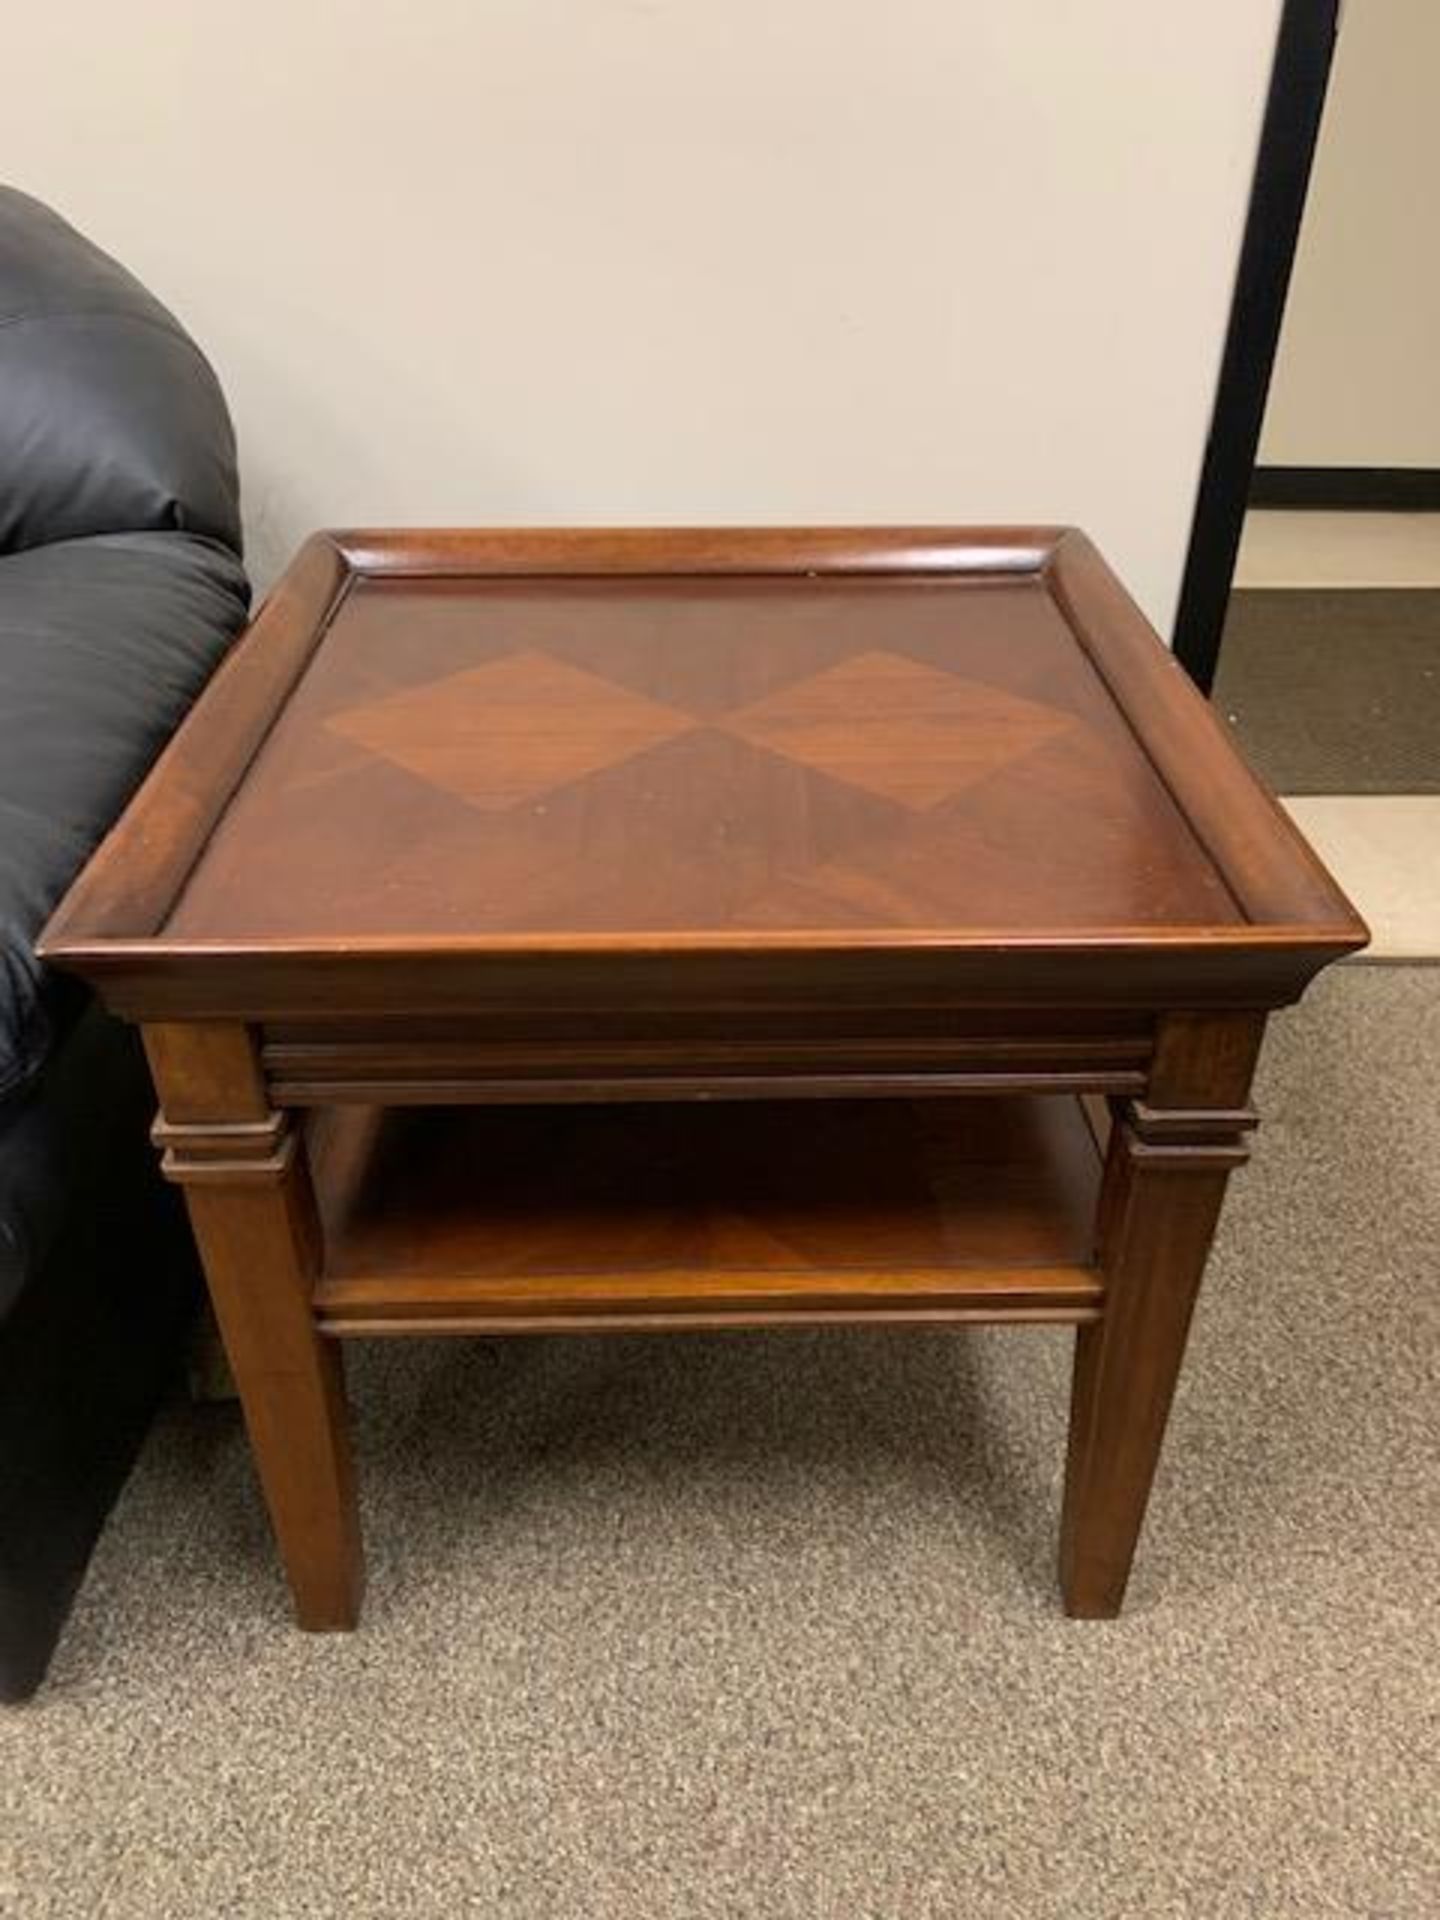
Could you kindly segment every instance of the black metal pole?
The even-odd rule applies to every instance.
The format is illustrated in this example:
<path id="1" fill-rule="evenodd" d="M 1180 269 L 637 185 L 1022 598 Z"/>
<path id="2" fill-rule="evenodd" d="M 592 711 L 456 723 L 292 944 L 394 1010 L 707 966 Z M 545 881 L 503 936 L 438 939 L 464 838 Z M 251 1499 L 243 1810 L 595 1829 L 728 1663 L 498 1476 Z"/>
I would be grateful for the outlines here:
<path id="1" fill-rule="evenodd" d="M 1284 0 L 1214 411 L 1200 482 L 1173 638 L 1175 654 L 1204 692 L 1212 684 L 1327 85 L 1342 0 Z"/>

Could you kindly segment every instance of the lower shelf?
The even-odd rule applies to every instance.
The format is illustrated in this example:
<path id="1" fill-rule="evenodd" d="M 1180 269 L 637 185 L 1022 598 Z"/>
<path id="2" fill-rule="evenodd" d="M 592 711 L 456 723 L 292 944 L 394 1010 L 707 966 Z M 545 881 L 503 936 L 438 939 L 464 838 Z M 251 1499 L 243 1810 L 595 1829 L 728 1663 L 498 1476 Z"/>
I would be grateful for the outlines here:
<path id="1" fill-rule="evenodd" d="M 484 1109 L 335 1107 L 310 1116 L 309 1140 L 326 1250 L 314 1301 L 320 1327 L 332 1335 L 731 1326 L 832 1321 L 1084 1321 L 1097 1318 L 1103 1285 L 1091 1262 L 1100 1164 L 1094 1137 L 1077 1100 L 1052 1096 L 929 1101 L 773 1102 Z"/>

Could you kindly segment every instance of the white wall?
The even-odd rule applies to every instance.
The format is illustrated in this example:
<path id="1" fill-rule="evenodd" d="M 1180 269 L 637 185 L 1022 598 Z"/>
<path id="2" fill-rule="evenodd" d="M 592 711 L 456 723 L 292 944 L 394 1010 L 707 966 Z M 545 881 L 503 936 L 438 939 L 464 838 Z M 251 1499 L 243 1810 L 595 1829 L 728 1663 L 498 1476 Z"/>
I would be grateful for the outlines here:
<path id="1" fill-rule="evenodd" d="M 6 20 L 0 165 L 115 251 L 184 316 L 219 365 L 242 433 L 253 560 L 263 578 L 312 524 L 366 522 L 1078 520 L 1106 546 L 1162 626 L 1172 615 L 1222 340 L 1280 0 L 883 0 L 244 0 L 56 0 Z"/>
<path id="2" fill-rule="evenodd" d="M 1440 200 L 1440 4 L 1435 0 L 1346 0 L 1262 440 L 1261 459 L 1267 464 L 1313 466 L 1440 466 L 1440 240 L 1437 236 L 1437 204 Z"/>

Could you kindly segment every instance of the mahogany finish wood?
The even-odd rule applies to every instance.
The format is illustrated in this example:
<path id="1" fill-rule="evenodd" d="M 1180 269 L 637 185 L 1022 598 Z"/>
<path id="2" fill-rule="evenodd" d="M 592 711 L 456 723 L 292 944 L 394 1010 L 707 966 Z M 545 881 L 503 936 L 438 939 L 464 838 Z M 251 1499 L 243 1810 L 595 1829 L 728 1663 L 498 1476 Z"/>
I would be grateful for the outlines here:
<path id="1" fill-rule="evenodd" d="M 157 1124 L 167 1176 L 182 1184 L 277 1540 L 291 1586 L 297 1623 L 310 1630 L 347 1630 L 357 1623 L 363 1583 L 362 1549 L 340 1355 L 318 1332 L 311 1300 L 321 1242 L 305 1157 L 287 1115 L 234 1118 L 254 1111 L 259 1067 L 243 1029 L 197 1025 L 191 1028 L 150 1028 L 145 1039 L 165 1117 Z"/>
<path id="2" fill-rule="evenodd" d="M 1265 1023 L 1259 1014 L 1201 1021 L 1182 1014 L 1162 1023 L 1148 1102 L 1116 1102 L 1097 1223 L 1097 1258 L 1106 1283 L 1103 1318 L 1078 1332 L 1061 1541 L 1061 1576 L 1067 1611 L 1079 1617 L 1107 1617 L 1120 1609 L 1181 1364 L 1190 1321 L 1230 1173 L 1248 1157 L 1247 1134 L 1257 1121 L 1245 1102 Z"/>
<path id="3" fill-rule="evenodd" d="M 156 1142 L 188 1198 L 302 1624 L 353 1624 L 361 1562 L 337 1338 L 370 1333 L 991 1319 L 1075 1321 L 1079 1337 L 1062 1546 L 1064 1600 L 1077 1615 L 1119 1608 L 1223 1186 L 1253 1121 L 1247 1095 L 1266 1016 L 1367 935 L 1351 908 L 1082 535 L 1018 528 L 356 533 L 318 536 L 304 549 L 55 916 L 41 947 L 144 1026 L 162 1106 Z"/>
<path id="4" fill-rule="evenodd" d="M 802 1112 L 785 1102 L 694 1106 L 679 1116 L 652 1106 L 576 1106 L 563 1111 L 348 1109 L 325 1112 L 312 1130 L 312 1155 L 325 1230 L 324 1272 L 314 1298 L 327 1332 L 412 1330 L 416 1321 L 552 1331 L 583 1325 L 746 1325 L 826 1319 L 838 1310 L 875 1321 L 951 1317 L 1087 1320 L 1097 1315 L 1102 1288 L 1092 1262 L 1092 1230 L 1101 1163 L 1074 1101 L 1002 1099 L 980 1103 L 829 1102 Z"/>

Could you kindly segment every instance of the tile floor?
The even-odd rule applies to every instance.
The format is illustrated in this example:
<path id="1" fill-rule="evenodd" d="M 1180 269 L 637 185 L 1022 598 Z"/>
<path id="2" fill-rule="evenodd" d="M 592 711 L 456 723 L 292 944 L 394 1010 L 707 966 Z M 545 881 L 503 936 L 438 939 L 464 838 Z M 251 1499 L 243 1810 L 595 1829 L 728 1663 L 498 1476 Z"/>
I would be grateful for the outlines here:
<path id="1" fill-rule="evenodd" d="M 1284 804 L 1345 889 L 1372 930 L 1372 945 L 1365 957 L 1376 960 L 1440 960 L 1440 795 L 1311 795 L 1286 798 Z"/>
<path id="2" fill-rule="evenodd" d="M 1284 802 L 1372 927 L 1373 943 L 1363 959 L 1381 961 L 1440 961 L 1440 795 L 1367 795 L 1288 796 Z M 1239 587 L 1440 587 L 1440 515 L 1264 510 L 1247 517 L 1235 582 Z"/>
<path id="3" fill-rule="evenodd" d="M 1247 515 L 1234 583 L 1241 588 L 1325 587 L 1440 587 L 1440 513 L 1386 513 L 1262 510 Z"/>

